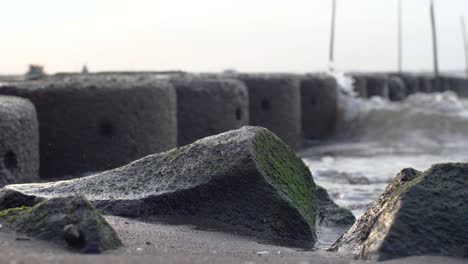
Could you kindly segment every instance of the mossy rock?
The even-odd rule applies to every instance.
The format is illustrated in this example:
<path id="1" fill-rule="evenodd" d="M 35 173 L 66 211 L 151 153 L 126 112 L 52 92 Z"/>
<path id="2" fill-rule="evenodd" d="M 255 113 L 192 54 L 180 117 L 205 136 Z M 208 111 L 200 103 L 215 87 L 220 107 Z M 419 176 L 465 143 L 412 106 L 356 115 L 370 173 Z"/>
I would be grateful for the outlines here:
<path id="1" fill-rule="evenodd" d="M 259 127 L 245 127 L 200 140 L 189 145 L 162 153 L 149 156 L 117 169 L 79 179 L 46 184 L 9 185 L 0 191 L 0 209 L 9 201 L 33 201 L 53 197 L 82 194 L 100 210 L 113 215 L 136 217 L 175 217 L 179 220 L 188 219 L 189 223 L 214 228 L 219 227 L 223 230 L 257 237 L 263 240 L 280 240 L 284 242 L 299 242 L 305 246 L 313 246 L 315 242 L 316 192 L 311 173 L 294 151 L 267 129 Z M 6 200 L 3 194 L 8 195 Z"/>
<path id="2" fill-rule="evenodd" d="M 338 227 L 349 228 L 355 223 L 356 219 L 352 212 L 348 209 L 338 206 L 330 197 L 326 189 L 316 184 L 317 198 L 317 215 L 316 219 L 318 226 L 331 227 Z"/>
<path id="3" fill-rule="evenodd" d="M 468 258 L 468 164 L 464 163 L 436 164 L 423 173 L 412 169 L 405 169 L 400 172 L 395 179 L 350 230 L 346 233 L 332 246 L 331 251 L 348 251 L 354 253 L 358 258 L 384 260 L 409 256 L 430 255 L 447 256 Z"/>
<path id="4" fill-rule="evenodd" d="M 7 209 L 0 212 L 0 220 L 9 225 L 17 231 L 32 237 L 57 243 L 58 244 L 66 244 L 71 248 L 86 253 L 99 253 L 106 250 L 115 249 L 123 244 L 113 229 L 96 209 L 83 196 L 73 196 L 75 197 L 53 198 L 39 203 L 32 207 L 25 206 Z"/>

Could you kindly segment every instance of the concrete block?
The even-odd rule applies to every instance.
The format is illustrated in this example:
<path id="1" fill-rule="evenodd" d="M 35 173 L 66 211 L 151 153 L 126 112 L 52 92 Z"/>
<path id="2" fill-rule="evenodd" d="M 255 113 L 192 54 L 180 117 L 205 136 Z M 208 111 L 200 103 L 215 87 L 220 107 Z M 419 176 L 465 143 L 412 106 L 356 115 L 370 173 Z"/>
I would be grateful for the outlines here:
<path id="1" fill-rule="evenodd" d="M 392 101 L 401 101 L 405 99 L 407 95 L 406 87 L 404 82 L 400 77 L 396 76 L 389 76 L 388 79 L 389 95 L 389 99 Z"/>
<path id="2" fill-rule="evenodd" d="M 388 99 L 389 97 L 389 88 L 388 79 L 386 76 L 374 75 L 368 75 L 367 77 L 366 75 L 367 91 L 367 96 L 370 98 L 374 96 L 382 97 L 383 98 Z"/>
<path id="3" fill-rule="evenodd" d="M 180 146 L 189 144 L 199 139 L 231 130 L 236 129 L 249 124 L 249 101 L 247 89 L 243 82 L 238 80 L 222 78 L 188 77 L 170 79 L 176 89 L 177 97 L 178 140 L 178 145 Z"/>
<path id="4" fill-rule="evenodd" d="M 116 167 L 145 156 L 170 149 L 176 146 L 177 125 L 176 116 L 176 95 L 174 87 L 166 81 L 162 81 L 146 76 L 103 75 L 99 76 L 86 75 L 55 78 L 40 81 L 19 83 L 0 87 L 0 94 L 12 94 L 28 98 L 33 102 L 37 109 L 40 128 L 40 155 L 41 165 L 40 174 L 42 178 L 60 177 L 65 175 L 78 176 L 83 173 L 99 171 Z"/>
<path id="5" fill-rule="evenodd" d="M 22 98 L 11 96 L 0 96 L 0 186 L 13 183 L 37 182 L 39 179 L 39 131 L 37 117 L 35 108 L 31 102 Z"/>
<path id="6" fill-rule="evenodd" d="M 302 131 L 303 137 L 309 139 L 322 139 L 330 136 L 333 134 L 337 118 L 338 90 L 338 86 L 335 78 L 324 75 L 318 75 L 314 76 L 307 76 L 301 80 Z"/>
<path id="7" fill-rule="evenodd" d="M 300 87 L 300 79 L 298 78 L 286 75 L 238 75 L 238 78 L 242 80 L 248 88 L 250 105 L 250 125 L 261 126 L 269 129 L 281 138 L 288 145 L 296 149 L 300 148 L 302 140 L 301 96 Z"/>

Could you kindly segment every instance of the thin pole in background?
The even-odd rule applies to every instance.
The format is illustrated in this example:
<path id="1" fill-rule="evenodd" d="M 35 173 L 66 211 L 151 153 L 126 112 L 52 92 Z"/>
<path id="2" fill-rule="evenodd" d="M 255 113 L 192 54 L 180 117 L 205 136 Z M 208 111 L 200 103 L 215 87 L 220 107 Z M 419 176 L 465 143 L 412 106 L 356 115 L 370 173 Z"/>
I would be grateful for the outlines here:
<path id="1" fill-rule="evenodd" d="M 402 52 L 403 54 L 402 48 L 403 50 L 402 43 L 403 39 L 402 34 L 402 0 L 398 0 L 398 72 L 402 73 L 402 65 L 403 61 Z"/>
<path id="2" fill-rule="evenodd" d="M 329 59 L 329 69 L 330 71 L 334 71 L 334 54 L 335 36 L 336 16 L 336 0 L 332 0 L 332 11 L 331 30 L 330 42 Z"/>
<path id="3" fill-rule="evenodd" d="M 431 0 L 430 5 L 430 11 L 431 19 L 432 31 L 433 49 L 434 69 L 434 75 L 435 77 L 439 77 L 439 73 L 438 56 L 437 37 L 436 23 L 435 19 L 434 2 L 435 1 Z"/>
<path id="4" fill-rule="evenodd" d="M 465 20 L 464 16 L 461 16 L 461 24 L 464 48 L 465 62 L 465 72 L 467 78 L 468 76 L 468 38 L 467 33 Z"/>

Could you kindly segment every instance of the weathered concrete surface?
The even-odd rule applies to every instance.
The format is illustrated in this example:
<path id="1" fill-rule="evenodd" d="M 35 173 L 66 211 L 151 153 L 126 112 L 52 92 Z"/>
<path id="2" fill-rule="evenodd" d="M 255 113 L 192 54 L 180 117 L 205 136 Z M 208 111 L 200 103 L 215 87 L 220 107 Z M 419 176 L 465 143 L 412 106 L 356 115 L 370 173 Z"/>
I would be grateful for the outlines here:
<path id="1" fill-rule="evenodd" d="M 96 209 L 84 198 L 80 196 L 73 197 L 53 198 L 40 203 L 32 207 L 18 207 L 0 211 L 0 221 L 10 226 L 18 232 L 40 239 L 56 243 L 60 245 L 66 244 L 69 248 L 78 250 L 84 253 L 99 253 L 106 250 L 115 249 L 123 244 L 122 243 L 113 229 Z"/>
<path id="2" fill-rule="evenodd" d="M 172 85 L 154 78 L 141 76 L 114 76 L 108 75 L 98 76 L 87 75 L 83 76 L 59 77 L 42 81 L 18 83 L 14 85 L 0 85 L 0 94 L 12 94 L 28 98 L 33 102 L 37 110 L 40 127 L 40 174 L 42 178 L 60 177 L 66 175 L 78 175 L 82 173 L 100 171 L 123 165 L 131 161 L 145 156 L 172 148 L 176 146 L 177 125 L 176 116 L 176 97 L 175 90 Z"/>
<path id="3" fill-rule="evenodd" d="M 410 95 L 419 92 L 420 86 L 420 81 L 418 77 L 412 74 L 404 73 L 400 74 L 393 74 L 396 76 L 400 77 L 403 81 L 405 84 L 407 95 Z"/>
<path id="4" fill-rule="evenodd" d="M 351 75 L 350 75 L 353 80 L 354 90 L 360 98 L 368 98 L 367 89 L 367 83 L 366 79 L 363 75 L 357 74 L 353 74 Z"/>
<path id="5" fill-rule="evenodd" d="M 178 130 L 178 145 L 181 146 L 191 143 L 199 139 L 231 130 L 236 129 L 249 124 L 249 102 L 247 89 L 243 83 L 237 80 L 221 78 L 184 77 L 170 80 L 177 92 L 177 108 Z"/>
<path id="6" fill-rule="evenodd" d="M 354 252 L 358 257 L 385 260 L 410 256 L 429 255 L 460 257 L 468 258 L 468 164 L 441 164 L 435 165 L 425 172 L 420 172 L 413 169 L 403 169 L 380 197 L 362 217 L 357 221 L 355 225 L 332 246 L 331 250 L 341 250 Z"/>
<path id="7" fill-rule="evenodd" d="M 392 101 L 401 101 L 405 99 L 407 95 L 406 87 L 404 82 L 400 77 L 396 76 L 389 76 L 388 79 L 389 99 Z"/>
<path id="8" fill-rule="evenodd" d="M 446 89 L 454 92 L 460 97 L 464 97 L 464 98 L 468 97 L 468 79 L 455 77 L 447 77 L 445 78 L 446 86 L 447 84 Z"/>
<path id="9" fill-rule="evenodd" d="M 82 194 L 99 209 L 110 214 L 124 216 L 155 216 L 199 219 L 205 224 L 224 225 L 226 230 L 231 230 L 269 240 L 276 239 L 307 242 L 312 246 L 315 240 L 316 193 L 315 186 L 310 172 L 299 157 L 277 137 L 266 129 L 258 127 L 246 127 L 200 140 L 192 144 L 163 153 L 149 156 L 122 167 L 93 176 L 67 181 L 45 184 L 8 185 L 0 191 L 0 209 L 33 204 L 39 200 L 46 198 Z"/>
<path id="10" fill-rule="evenodd" d="M 422 75 L 424 76 L 419 76 L 419 91 L 425 93 L 429 93 L 437 91 L 437 89 L 433 87 L 434 85 L 434 77 L 430 76 Z"/>
<path id="11" fill-rule="evenodd" d="M 302 133 L 304 138 L 309 139 L 322 139 L 330 136 L 333 134 L 337 118 L 337 109 L 338 85 L 334 77 L 323 75 L 308 75 L 301 80 L 301 95 L 302 117 Z"/>
<path id="12" fill-rule="evenodd" d="M 368 97 L 370 98 L 374 96 L 383 97 L 381 98 L 388 99 L 389 97 L 389 86 L 388 79 L 386 76 L 380 75 L 374 74 L 376 75 L 368 75 L 366 76 L 367 96 Z"/>
<path id="13" fill-rule="evenodd" d="M 300 82 L 299 78 L 284 75 L 239 75 L 238 78 L 245 82 L 249 92 L 250 109 L 250 125 L 261 126 L 269 129 L 281 138 L 288 145 L 296 149 L 300 147 L 302 142 L 301 113 L 301 99 Z"/>
<path id="14" fill-rule="evenodd" d="M 39 132 L 36 112 L 35 108 L 31 102 L 21 98 L 10 96 L 0 96 L 0 187 L 9 184 L 16 183 L 35 182 L 39 180 Z"/>

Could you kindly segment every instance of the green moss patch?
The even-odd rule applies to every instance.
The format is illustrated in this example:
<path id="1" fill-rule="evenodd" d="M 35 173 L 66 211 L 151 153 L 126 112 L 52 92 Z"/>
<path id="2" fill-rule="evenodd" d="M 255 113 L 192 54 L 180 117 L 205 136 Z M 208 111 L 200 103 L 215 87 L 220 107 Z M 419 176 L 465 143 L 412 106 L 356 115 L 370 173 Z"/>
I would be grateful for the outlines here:
<path id="1" fill-rule="evenodd" d="M 253 139 L 254 147 L 254 157 L 258 167 L 263 176 L 273 184 L 279 191 L 285 200 L 289 202 L 292 206 L 298 210 L 307 221 L 313 230 L 315 226 L 316 210 L 316 199 L 315 184 L 309 170 L 303 162 L 295 153 L 292 149 L 279 140 L 275 135 L 268 131 L 262 131 Z"/>

